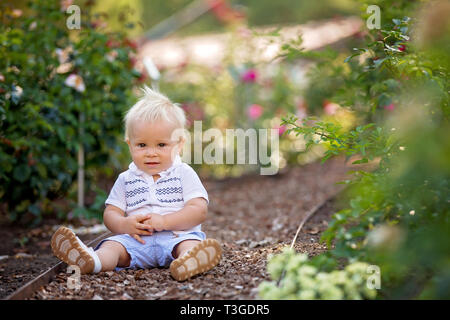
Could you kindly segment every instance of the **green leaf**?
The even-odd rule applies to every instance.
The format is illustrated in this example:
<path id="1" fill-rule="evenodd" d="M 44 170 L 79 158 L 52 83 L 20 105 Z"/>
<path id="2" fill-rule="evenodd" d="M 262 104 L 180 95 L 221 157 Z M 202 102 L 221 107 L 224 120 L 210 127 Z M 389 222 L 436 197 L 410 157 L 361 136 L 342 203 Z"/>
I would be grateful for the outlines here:
<path id="1" fill-rule="evenodd" d="M 13 178 L 20 182 L 25 182 L 29 177 L 31 173 L 31 170 L 29 166 L 25 165 L 19 165 L 13 169 Z"/>
<path id="2" fill-rule="evenodd" d="M 364 159 L 357 160 L 352 162 L 352 164 L 357 164 L 368 163 L 368 159 L 366 158 L 362 158 Z"/>

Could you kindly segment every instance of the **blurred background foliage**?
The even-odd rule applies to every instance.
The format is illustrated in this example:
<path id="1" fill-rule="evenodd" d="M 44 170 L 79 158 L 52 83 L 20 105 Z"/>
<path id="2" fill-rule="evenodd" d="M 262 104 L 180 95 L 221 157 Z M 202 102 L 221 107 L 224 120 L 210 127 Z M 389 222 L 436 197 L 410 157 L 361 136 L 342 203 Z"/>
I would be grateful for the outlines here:
<path id="1" fill-rule="evenodd" d="M 2 158 L 5 164 L 0 172 L 1 182 L 2 212 L 10 219 L 38 223 L 46 213 L 57 212 L 59 217 L 75 216 L 102 217 L 98 205 L 108 192 L 108 184 L 131 160 L 122 139 L 121 114 L 136 100 L 137 88 L 143 84 L 153 85 L 145 70 L 139 69 L 136 53 L 142 43 L 145 32 L 172 14 L 181 10 L 193 1 L 35 1 L 2 1 L 2 64 L 0 85 L 2 89 Z M 213 127 L 218 128 L 224 133 L 226 128 L 273 128 L 279 131 L 281 152 L 278 161 L 282 169 L 289 163 L 302 164 L 318 159 L 324 152 L 323 145 L 302 154 L 304 144 L 301 138 L 284 135 L 285 127 L 280 126 L 281 117 L 289 112 L 305 113 L 307 107 L 301 92 L 305 82 L 304 69 L 294 63 L 265 64 L 252 61 L 253 48 L 248 40 L 254 36 L 248 25 L 293 24 L 351 13 L 348 1 L 328 1 L 318 5 L 302 2 L 281 1 L 276 5 L 269 1 L 205 1 L 215 8 L 181 29 L 176 29 L 175 36 L 208 32 L 227 31 L 233 35 L 225 59 L 215 70 L 202 65 L 186 63 L 174 69 L 161 69 L 160 89 L 175 101 L 181 103 L 188 116 L 191 131 L 194 120 L 203 120 L 203 130 Z M 193 165 L 203 177 L 222 178 L 250 173 L 259 173 L 259 165 Z M 86 207 L 78 208 L 76 204 L 78 163 L 77 156 L 80 140 L 86 151 Z M 64 23 L 69 14 L 65 12 L 71 4 L 80 5 L 82 30 L 69 30 Z M 310 110 L 322 113 L 327 102 L 319 97 L 313 96 L 319 103 Z M 25 122 L 17 122 L 20 117 L 30 112 L 31 108 L 34 115 Z M 246 57 L 238 63 L 234 57 L 244 52 Z M 87 111 L 86 120 L 81 121 L 80 110 Z M 348 123 L 349 113 L 338 112 Z M 56 106 L 65 105 L 64 113 Z M 32 87 L 32 83 L 41 83 L 40 87 Z M 287 10 L 293 4 L 297 10 Z M 103 88 L 104 92 L 92 89 Z M 78 135 L 83 130 L 83 139 Z M 53 74 L 48 74 L 53 67 Z"/>
<path id="2" fill-rule="evenodd" d="M 372 298 L 395 299 L 448 299 L 450 295 L 448 266 L 450 262 L 450 199 L 449 88 L 449 67 L 450 23 L 445 18 L 450 11 L 449 1 L 396 1 L 396 7 L 389 1 L 375 1 L 390 20 L 382 20 L 381 29 L 370 30 L 364 38 L 364 45 L 352 49 L 353 53 L 344 60 L 352 72 L 337 68 L 331 71 L 332 77 L 341 80 L 326 88 L 326 98 L 349 107 L 358 118 L 357 126 L 347 130 L 326 119 L 307 118 L 300 122 L 294 115 L 282 120 L 292 131 L 304 136 L 308 145 L 327 144 L 324 160 L 335 154 L 360 157 L 354 164 L 365 163 L 376 160 L 374 170 L 353 170 L 353 178 L 341 182 L 349 186 L 337 202 L 344 208 L 335 213 L 321 239 L 328 245 L 329 251 L 302 263 L 296 268 L 288 268 L 303 256 L 287 251 L 270 259 L 271 270 L 285 269 L 288 280 L 280 280 L 280 272 L 274 273 L 273 281 L 263 283 L 260 288 L 261 297 L 269 299 L 316 299 L 325 296 L 340 299 L 351 294 L 363 298 L 362 292 L 368 287 L 366 281 L 349 281 L 337 271 L 357 263 L 368 263 L 378 267 L 381 287 L 372 291 Z M 314 68 L 312 84 L 330 76 L 330 67 L 336 58 L 328 56 Z M 326 287 L 322 286 L 316 278 L 331 279 Z M 359 275 L 358 280 L 370 273 L 368 269 Z M 304 273 L 305 266 L 309 268 L 314 272 Z M 281 260 L 285 266 L 279 266 Z"/>
<path id="3" fill-rule="evenodd" d="M 40 223 L 45 213 L 56 212 L 64 218 L 70 209 L 76 207 L 76 181 L 79 164 L 78 153 L 82 144 L 85 154 L 86 190 L 99 194 L 96 180 L 102 175 L 111 176 L 123 162 L 118 160 L 126 151 L 119 142 L 122 138 L 122 117 L 125 107 L 135 101 L 132 91 L 133 83 L 137 83 L 139 72 L 133 71 L 130 59 L 134 53 L 127 43 L 123 33 L 106 34 L 98 32 L 87 19 L 81 20 L 81 29 L 71 31 L 66 27 L 64 10 L 60 10 L 59 2 L 35 1 L 29 6 L 26 17 L 22 10 L 2 4 L 1 10 L 0 57 L 0 157 L 2 165 L 0 172 L 0 192 L 2 211 L 10 220 L 31 223 Z M 95 216 L 99 217 L 100 213 L 95 211 Z"/>
<path id="4" fill-rule="evenodd" d="M 276 1 L 264 0 L 229 0 L 223 1 L 228 7 L 245 15 L 248 27 L 275 25 L 284 25 L 304 23 L 313 20 L 327 19 L 342 15 L 346 15 L 358 13 L 358 8 L 352 0 L 323 0 L 319 2 L 283 0 Z M 196 2 L 196 0 L 99 0 L 89 1 L 75 0 L 70 2 L 83 8 L 87 2 L 93 7 L 88 10 L 93 14 L 99 13 L 106 14 L 101 17 L 107 22 L 107 31 L 123 31 L 123 22 L 132 23 L 137 25 L 136 29 L 125 30 L 129 37 L 138 36 L 187 6 Z M 183 28 L 174 32 L 176 36 L 221 32 L 227 31 L 228 27 L 220 17 L 220 12 L 219 17 L 213 14 L 206 14 Z M 3 2 L 28 12 L 27 5 L 28 0 L 4 0 Z M 216 0 L 206 0 L 207 3 L 221 2 Z"/>

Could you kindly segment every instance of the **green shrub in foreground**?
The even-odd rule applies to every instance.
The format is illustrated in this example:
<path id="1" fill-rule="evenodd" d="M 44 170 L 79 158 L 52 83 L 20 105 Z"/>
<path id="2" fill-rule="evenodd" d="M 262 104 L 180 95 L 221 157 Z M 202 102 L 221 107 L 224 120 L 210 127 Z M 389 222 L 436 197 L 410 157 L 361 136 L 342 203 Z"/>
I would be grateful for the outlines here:
<path id="1" fill-rule="evenodd" d="M 376 297 L 376 289 L 369 289 L 368 282 L 370 276 L 368 263 L 355 262 L 348 265 L 342 270 L 336 270 L 329 272 L 324 271 L 312 261 L 308 259 L 307 255 L 302 253 L 296 254 L 293 249 L 285 248 L 281 254 L 270 256 L 267 268 L 269 274 L 274 281 L 266 281 L 261 283 L 259 287 L 259 294 L 261 298 L 266 299 L 312 300 L 317 299 L 337 300 L 344 299 L 372 299 Z"/>

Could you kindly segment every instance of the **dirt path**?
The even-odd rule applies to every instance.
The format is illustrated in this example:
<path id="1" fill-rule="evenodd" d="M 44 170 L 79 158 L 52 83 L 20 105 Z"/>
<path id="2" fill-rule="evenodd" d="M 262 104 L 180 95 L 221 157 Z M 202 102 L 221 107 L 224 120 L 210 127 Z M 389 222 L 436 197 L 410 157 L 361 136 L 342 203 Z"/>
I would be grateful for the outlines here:
<path id="1" fill-rule="evenodd" d="M 236 179 L 225 183 L 206 181 L 204 183 L 210 197 L 209 218 L 202 226 L 208 237 L 215 238 L 221 242 L 224 250 L 223 259 L 217 267 L 208 272 L 181 283 L 172 279 L 168 269 L 129 270 L 118 272 L 104 272 L 97 275 L 81 275 L 81 288 L 78 292 L 67 288 L 67 274 L 61 272 L 55 280 L 35 293 L 32 299 L 258 299 L 256 287 L 263 281 L 268 279 L 266 268 L 267 254 L 279 251 L 281 247 L 291 242 L 301 220 L 309 210 L 333 194 L 342 187 L 333 183 L 344 179 L 349 168 L 345 166 L 342 158 L 328 160 L 325 164 L 314 163 L 303 167 L 290 168 L 276 176 L 255 176 Z M 320 232 L 326 229 L 327 222 L 333 212 L 333 203 L 327 203 L 304 227 L 297 240 L 295 247 L 297 251 L 315 255 L 325 250 L 325 246 L 318 243 Z"/>

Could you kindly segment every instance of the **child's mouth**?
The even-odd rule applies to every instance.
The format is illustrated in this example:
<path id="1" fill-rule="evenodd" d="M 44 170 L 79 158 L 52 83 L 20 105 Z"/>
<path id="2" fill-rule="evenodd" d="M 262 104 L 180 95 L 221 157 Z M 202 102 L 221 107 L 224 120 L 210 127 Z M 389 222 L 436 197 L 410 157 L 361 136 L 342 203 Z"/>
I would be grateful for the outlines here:
<path id="1" fill-rule="evenodd" d="M 154 166 L 160 164 L 157 162 L 146 162 L 145 164 L 150 166 Z"/>

